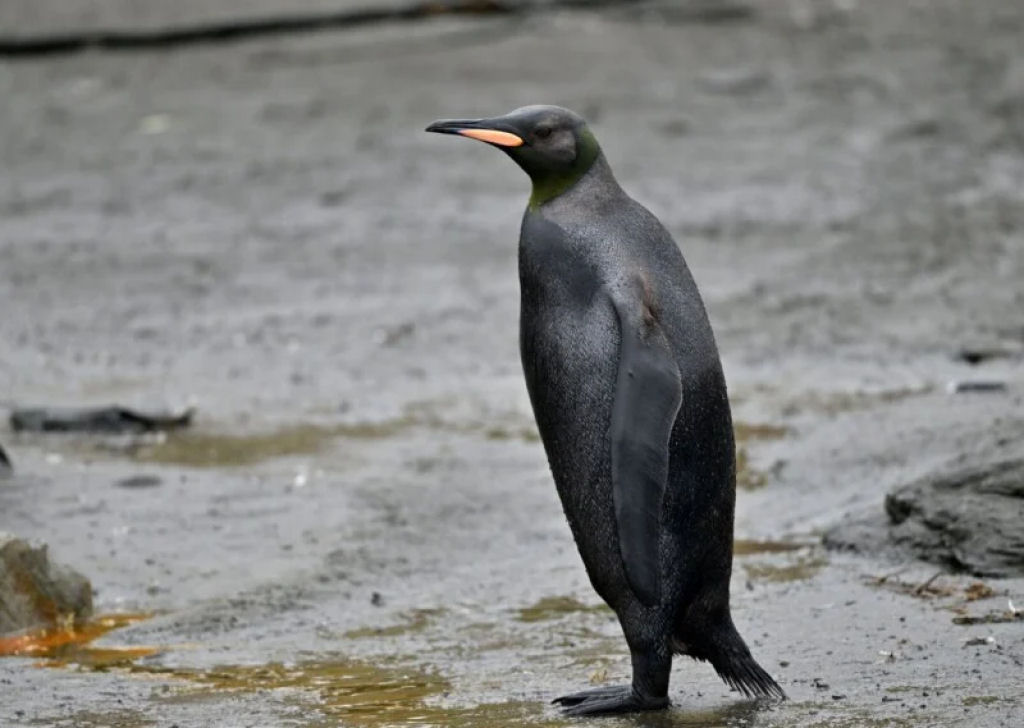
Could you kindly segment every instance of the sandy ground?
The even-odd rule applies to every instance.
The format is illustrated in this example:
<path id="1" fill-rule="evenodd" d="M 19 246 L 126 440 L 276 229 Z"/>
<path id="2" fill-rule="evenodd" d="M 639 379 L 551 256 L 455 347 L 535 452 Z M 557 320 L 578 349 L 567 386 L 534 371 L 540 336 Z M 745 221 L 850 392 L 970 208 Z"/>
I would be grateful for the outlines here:
<path id="1" fill-rule="evenodd" d="M 1024 720 L 1024 632 L 1020 623 L 959 626 L 952 619 L 1024 605 L 1024 579 L 985 580 L 993 596 L 969 602 L 971 577 L 941 576 L 924 589 L 934 566 L 825 552 L 819 534 L 842 519 L 877 510 L 887 489 L 962 462 L 1009 457 L 1024 447 L 1024 6 L 997 0 L 872 3 L 763 3 L 754 19 L 713 25 L 688 24 L 672 7 L 644 5 L 611 11 L 541 13 L 523 20 L 450 20 L 148 53 L 80 55 L 0 63 L 0 346 L 0 406 L 87 404 L 197 405 L 200 419 L 192 434 L 142 442 L 0 434 L 18 474 L 0 483 L 0 529 L 48 541 L 53 554 L 93 579 L 98 611 L 153 614 L 62 660 L 4 659 L 0 664 L 0 726 L 83 726 L 572 725 L 545 702 L 564 691 L 628 678 L 628 658 L 615 622 L 590 589 L 566 527 L 534 429 L 518 363 L 515 243 L 527 180 L 493 149 L 420 132 L 435 117 L 487 115 L 532 102 L 556 102 L 586 113 L 622 183 L 673 230 L 705 295 L 727 371 L 745 467 L 738 505 L 733 605 L 740 630 L 792 700 L 762 707 L 733 696 L 706 665 L 678 662 L 669 713 L 601 721 L 600 726 L 1019 726 Z M 949 395 L 948 381 L 1002 380 L 1004 392 Z M 997 353 L 974 367 L 957 358 L 964 346 Z M 112 653 L 111 646 L 155 647 L 150 656 Z M 141 474 L 160 480 L 145 488 L 122 483 Z"/>

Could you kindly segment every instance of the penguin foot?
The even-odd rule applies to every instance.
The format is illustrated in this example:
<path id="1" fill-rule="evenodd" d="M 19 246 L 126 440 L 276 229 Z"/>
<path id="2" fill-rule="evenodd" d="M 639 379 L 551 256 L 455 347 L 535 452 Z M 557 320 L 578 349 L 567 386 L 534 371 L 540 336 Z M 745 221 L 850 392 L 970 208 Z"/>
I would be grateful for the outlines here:
<path id="1" fill-rule="evenodd" d="M 566 716 L 586 716 L 625 713 L 663 709 L 669 706 L 668 696 L 657 697 L 643 696 L 635 693 L 631 686 L 614 686 L 589 690 L 556 698 L 552 702 L 561 706 Z"/>

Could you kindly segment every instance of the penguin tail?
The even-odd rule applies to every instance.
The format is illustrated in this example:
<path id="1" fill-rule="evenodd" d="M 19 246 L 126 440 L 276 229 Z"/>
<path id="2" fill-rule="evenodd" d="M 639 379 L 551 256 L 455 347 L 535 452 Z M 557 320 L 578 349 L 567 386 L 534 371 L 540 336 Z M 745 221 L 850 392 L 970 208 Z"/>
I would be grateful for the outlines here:
<path id="1" fill-rule="evenodd" d="M 741 692 L 747 697 L 785 700 L 787 696 L 780 686 L 776 682 L 754 659 L 746 648 L 743 653 L 725 653 L 709 660 L 720 677 L 734 690 Z"/>
<path id="2" fill-rule="evenodd" d="M 677 652 L 690 655 L 696 659 L 709 662 L 722 680 L 735 690 L 750 698 L 787 699 L 785 692 L 769 674 L 756 662 L 742 638 L 729 620 L 725 626 L 712 634 L 710 639 L 701 640 L 695 644 L 685 643 L 681 640 L 673 640 L 673 647 Z"/>

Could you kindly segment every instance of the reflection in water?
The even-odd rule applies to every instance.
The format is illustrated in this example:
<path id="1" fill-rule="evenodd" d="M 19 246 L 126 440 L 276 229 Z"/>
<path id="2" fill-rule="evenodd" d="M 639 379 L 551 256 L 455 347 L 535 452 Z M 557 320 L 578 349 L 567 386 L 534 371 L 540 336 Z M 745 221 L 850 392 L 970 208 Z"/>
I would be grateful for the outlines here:
<path id="1" fill-rule="evenodd" d="M 95 647 L 91 643 L 112 630 L 139 622 L 153 615 L 147 614 L 109 614 L 96 617 L 82 624 L 76 624 L 70 619 L 55 626 L 30 631 L 18 635 L 0 638 L 0 656 L 13 656 L 45 658 L 50 665 L 59 666 L 75 664 L 96 668 L 103 668 L 155 654 L 159 649 L 152 647 Z"/>
<path id="2" fill-rule="evenodd" d="M 612 613 L 610 609 L 603 604 L 586 605 L 572 596 L 552 596 L 543 598 L 533 605 L 518 610 L 518 619 L 523 622 L 535 622 L 556 619 L 567 614 L 578 613 L 603 613 L 610 617 Z"/>

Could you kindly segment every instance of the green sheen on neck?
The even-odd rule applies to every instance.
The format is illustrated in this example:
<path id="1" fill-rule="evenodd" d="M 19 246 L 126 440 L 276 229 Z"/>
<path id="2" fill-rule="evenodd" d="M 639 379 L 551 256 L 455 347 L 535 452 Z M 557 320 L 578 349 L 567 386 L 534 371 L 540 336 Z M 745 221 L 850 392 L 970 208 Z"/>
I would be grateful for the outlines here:
<path id="1" fill-rule="evenodd" d="M 600 153 L 600 148 L 595 137 L 587 127 L 583 127 L 577 135 L 578 153 L 571 167 L 567 170 L 533 178 L 532 193 L 529 202 L 529 208 L 535 209 L 564 193 L 583 177 L 597 159 Z"/>

